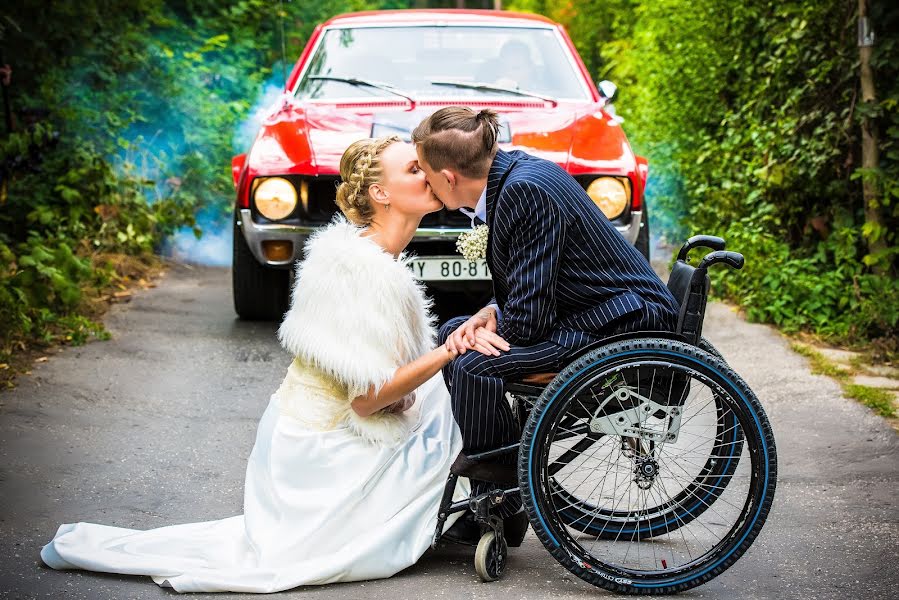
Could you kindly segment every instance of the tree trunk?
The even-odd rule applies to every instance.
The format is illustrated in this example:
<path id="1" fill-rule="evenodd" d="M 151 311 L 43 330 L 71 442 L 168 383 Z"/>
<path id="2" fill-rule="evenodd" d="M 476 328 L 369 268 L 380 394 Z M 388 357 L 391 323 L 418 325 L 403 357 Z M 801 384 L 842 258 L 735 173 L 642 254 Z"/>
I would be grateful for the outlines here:
<path id="1" fill-rule="evenodd" d="M 870 65 L 873 43 L 873 34 L 867 30 L 867 8 L 868 0 L 858 0 L 860 73 L 861 103 L 870 106 L 876 101 L 873 73 Z M 879 254 L 886 250 L 885 230 L 881 213 L 877 185 L 870 177 L 863 177 L 862 182 L 866 225 L 870 233 L 868 240 L 868 254 Z M 873 119 L 864 116 L 861 123 L 862 135 L 862 168 L 870 173 L 879 167 L 878 133 Z M 881 262 L 876 262 L 873 271 L 883 274 L 888 266 Z"/>

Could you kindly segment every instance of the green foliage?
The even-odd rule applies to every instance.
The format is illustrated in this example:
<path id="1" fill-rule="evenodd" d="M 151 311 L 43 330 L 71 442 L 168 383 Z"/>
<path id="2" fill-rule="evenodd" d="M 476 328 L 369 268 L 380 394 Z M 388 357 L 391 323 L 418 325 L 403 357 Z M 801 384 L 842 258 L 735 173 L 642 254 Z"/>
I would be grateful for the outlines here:
<path id="1" fill-rule="evenodd" d="M 716 291 L 742 304 L 751 318 L 775 323 L 788 331 L 807 330 L 844 342 L 896 338 L 899 307 L 896 266 L 899 219 L 899 61 L 897 57 L 899 10 L 872 0 L 871 19 L 878 37 L 872 58 L 878 101 L 868 106 L 859 101 L 855 0 L 652 0 L 509 0 L 507 9 L 542 13 L 566 26 L 594 79 L 612 78 L 622 90 L 617 106 L 636 150 L 649 157 L 653 229 L 678 242 L 691 232 L 719 233 L 748 258 L 744 271 L 716 273 Z M 5 342 L 25 332 L 37 338 L 68 327 L 76 341 L 93 330 L 81 322 L 84 288 L 111 282 L 113 271 L 95 256 L 111 252 L 139 255 L 157 250 L 167 235 L 186 226 L 200 234 L 195 215 L 202 214 L 204 228 L 226 221 L 233 197 L 230 155 L 248 150 L 235 135 L 265 89 L 278 89 L 316 24 L 335 14 L 355 10 L 423 6 L 403 0 L 339 0 L 335 2 L 243 0 L 226 3 L 197 0 L 86 0 L 54 4 L 39 12 L 22 3 L 0 9 L 0 46 L 14 70 L 9 93 L 18 131 L 0 135 L 0 329 Z M 880 140 L 880 167 L 860 169 L 859 131 L 862 118 L 871 118 Z M 863 180 L 877 187 L 882 226 L 866 221 L 861 193 Z M 884 240 L 886 249 L 869 253 L 870 242 Z"/>
<path id="2" fill-rule="evenodd" d="M 793 350 L 809 359 L 812 373 L 824 375 L 835 379 L 840 383 L 843 393 L 846 397 L 854 399 L 867 406 L 883 417 L 891 418 L 896 416 L 896 408 L 893 394 L 889 391 L 850 382 L 854 372 L 843 367 L 830 360 L 814 348 L 804 344 L 794 342 L 790 345 Z"/>
<path id="3" fill-rule="evenodd" d="M 858 401 L 867 406 L 883 417 L 891 418 L 896 416 L 896 409 L 892 393 L 886 390 L 855 384 L 849 384 L 844 387 L 845 395 Z"/>
<path id="4" fill-rule="evenodd" d="M 772 1 L 659 0 L 640 4 L 633 15 L 630 32 L 602 47 L 624 92 L 617 111 L 625 116 L 631 143 L 650 158 L 649 203 L 668 215 L 661 223 L 668 238 L 677 241 L 692 233 L 720 234 L 728 240 L 729 247 L 747 255 L 744 271 L 717 273 L 715 290 L 742 305 L 752 319 L 773 322 L 788 331 L 807 330 L 841 342 L 861 342 L 875 338 L 895 338 L 899 327 L 899 286 L 896 281 L 897 188 L 899 184 L 899 144 L 896 30 L 898 11 L 879 4 L 871 7 L 878 38 L 873 64 L 880 102 L 874 107 L 859 104 L 855 1 L 844 0 L 776 2 Z M 881 134 L 881 167 L 872 173 L 860 169 L 860 119 L 865 114 L 875 118 Z M 862 177 L 877 183 L 884 226 L 875 227 L 866 221 L 861 191 Z M 884 239 L 888 249 L 875 255 L 868 252 L 869 241 Z"/>
<path id="5" fill-rule="evenodd" d="M 852 373 L 826 358 L 823 354 L 811 347 L 804 344 L 796 343 L 792 343 L 790 348 L 799 354 L 809 358 L 811 365 L 811 370 L 813 374 L 822 374 L 844 382 L 852 375 Z"/>

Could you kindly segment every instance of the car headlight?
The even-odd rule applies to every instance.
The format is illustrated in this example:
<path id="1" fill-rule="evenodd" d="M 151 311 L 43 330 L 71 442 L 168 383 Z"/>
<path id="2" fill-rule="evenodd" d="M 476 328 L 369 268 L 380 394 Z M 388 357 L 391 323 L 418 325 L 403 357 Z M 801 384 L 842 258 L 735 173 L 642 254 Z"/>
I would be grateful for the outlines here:
<path id="1" fill-rule="evenodd" d="M 591 182 L 587 188 L 586 192 L 607 218 L 612 219 L 620 216 L 627 206 L 628 200 L 628 189 L 623 181 L 614 177 L 599 177 Z"/>
<path id="2" fill-rule="evenodd" d="M 265 178 L 254 191 L 254 201 L 257 209 L 261 215 L 270 220 L 278 220 L 283 219 L 292 213 L 297 203 L 297 192 L 293 185 L 286 179 L 278 177 Z"/>

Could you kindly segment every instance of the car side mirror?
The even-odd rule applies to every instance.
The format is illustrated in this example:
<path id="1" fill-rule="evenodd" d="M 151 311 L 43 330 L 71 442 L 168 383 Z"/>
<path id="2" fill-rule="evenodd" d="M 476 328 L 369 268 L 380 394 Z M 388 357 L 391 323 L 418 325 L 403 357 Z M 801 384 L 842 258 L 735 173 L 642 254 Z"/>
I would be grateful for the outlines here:
<path id="1" fill-rule="evenodd" d="M 603 80 L 596 84 L 601 97 L 605 99 L 607 103 L 610 103 L 617 99 L 617 95 L 618 89 L 616 84 L 608 80 Z"/>

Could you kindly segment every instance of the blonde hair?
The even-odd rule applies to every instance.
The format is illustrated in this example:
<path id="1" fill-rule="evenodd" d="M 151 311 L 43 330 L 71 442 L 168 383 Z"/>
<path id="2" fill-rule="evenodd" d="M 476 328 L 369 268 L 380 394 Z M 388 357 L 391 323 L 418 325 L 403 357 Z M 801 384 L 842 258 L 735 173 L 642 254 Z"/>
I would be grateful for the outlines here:
<path id="1" fill-rule="evenodd" d="M 366 226 L 371 223 L 374 212 L 368 190 L 371 185 L 380 182 L 382 177 L 381 154 L 388 146 L 402 140 L 397 136 L 363 139 L 352 143 L 342 155 L 339 169 L 342 181 L 337 189 L 336 204 L 349 221 L 360 226 Z"/>
<path id="2" fill-rule="evenodd" d="M 497 150 L 497 141 L 499 134 L 499 118 L 494 111 L 487 109 L 476 112 L 467 107 L 453 106 L 438 110 L 419 124 L 412 133 L 412 140 L 421 151 L 426 162 L 435 170 L 450 168 L 470 178 L 479 178 L 486 177 Z"/>

